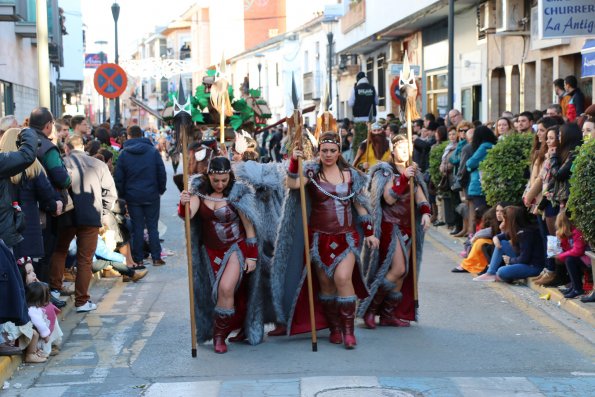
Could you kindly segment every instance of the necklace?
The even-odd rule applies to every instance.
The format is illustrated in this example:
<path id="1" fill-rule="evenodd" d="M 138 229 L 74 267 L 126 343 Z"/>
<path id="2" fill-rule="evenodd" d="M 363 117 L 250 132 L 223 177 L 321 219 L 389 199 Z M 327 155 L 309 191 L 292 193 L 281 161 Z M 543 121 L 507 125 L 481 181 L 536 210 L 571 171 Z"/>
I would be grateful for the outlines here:
<path id="1" fill-rule="evenodd" d="M 310 178 L 310 180 L 318 190 L 327 196 L 340 201 L 346 201 L 351 199 L 355 194 L 355 192 L 353 192 L 347 196 L 343 197 L 340 197 L 333 194 L 327 191 L 321 186 L 318 184 L 314 178 Z"/>
<path id="2" fill-rule="evenodd" d="M 201 194 L 200 192 L 196 192 L 197 195 L 201 198 L 205 200 L 216 202 L 225 202 L 229 201 L 229 198 L 224 197 L 222 198 L 218 198 L 205 195 Z"/>

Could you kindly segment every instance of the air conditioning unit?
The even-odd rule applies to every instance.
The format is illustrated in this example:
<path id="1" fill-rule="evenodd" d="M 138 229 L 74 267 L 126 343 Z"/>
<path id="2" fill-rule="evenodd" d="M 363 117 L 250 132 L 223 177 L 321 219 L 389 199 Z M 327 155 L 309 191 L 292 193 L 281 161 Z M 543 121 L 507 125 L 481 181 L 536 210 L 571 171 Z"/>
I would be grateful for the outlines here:
<path id="1" fill-rule="evenodd" d="M 477 6 L 477 24 L 479 32 L 486 32 L 495 27 L 495 9 L 492 8 L 492 3 L 488 2 L 484 2 Z"/>
<path id="2" fill-rule="evenodd" d="M 496 33 L 505 32 L 516 32 L 525 30 L 527 18 L 525 16 L 525 0 L 496 0 L 497 4 L 496 9 Z"/>

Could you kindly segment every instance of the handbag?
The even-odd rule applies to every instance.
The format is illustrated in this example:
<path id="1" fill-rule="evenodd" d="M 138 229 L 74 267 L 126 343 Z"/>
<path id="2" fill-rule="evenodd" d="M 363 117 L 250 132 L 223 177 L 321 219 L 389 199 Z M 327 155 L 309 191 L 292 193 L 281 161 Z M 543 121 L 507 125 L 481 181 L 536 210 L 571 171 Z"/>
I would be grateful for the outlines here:
<path id="1" fill-rule="evenodd" d="M 23 178 L 25 178 L 25 173 L 23 172 L 21 176 L 21 181 L 19 186 L 10 183 L 12 201 L 18 203 L 15 205 L 13 205 L 13 220 L 16 232 L 20 234 L 24 232 L 26 228 L 25 214 L 24 213 L 19 205 L 20 201 L 20 186 L 23 182 Z"/>
<path id="2" fill-rule="evenodd" d="M 61 191 L 62 199 L 63 203 L 64 203 L 63 207 L 62 214 L 66 213 L 74 209 L 74 203 L 72 197 L 71 189 L 69 188 Z"/>
<path id="3" fill-rule="evenodd" d="M 448 175 L 444 174 L 443 174 L 441 178 L 437 187 L 437 190 L 442 192 L 450 190 L 449 189 L 449 180 Z"/>

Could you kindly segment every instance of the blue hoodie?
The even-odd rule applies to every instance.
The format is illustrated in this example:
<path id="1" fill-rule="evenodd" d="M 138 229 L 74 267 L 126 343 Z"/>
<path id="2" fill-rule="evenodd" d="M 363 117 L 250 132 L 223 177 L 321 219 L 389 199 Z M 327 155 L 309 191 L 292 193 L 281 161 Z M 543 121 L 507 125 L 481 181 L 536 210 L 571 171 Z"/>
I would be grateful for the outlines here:
<path id="1" fill-rule="evenodd" d="M 468 188 L 468 196 L 483 196 L 484 194 L 481 185 L 481 178 L 480 173 L 478 168 L 480 164 L 485 158 L 488 152 L 493 146 L 493 144 L 489 142 L 483 142 L 477 149 L 469 159 L 467 160 L 466 165 L 467 169 L 470 173 L 470 182 Z"/>
<path id="2" fill-rule="evenodd" d="M 159 200 L 161 195 L 166 191 L 166 173 L 163 161 L 158 151 L 154 147 L 149 139 L 145 138 L 134 138 L 126 141 L 119 155 L 114 176 L 116 185 L 120 198 L 124 198 L 127 203 L 140 205 L 153 203 Z"/>

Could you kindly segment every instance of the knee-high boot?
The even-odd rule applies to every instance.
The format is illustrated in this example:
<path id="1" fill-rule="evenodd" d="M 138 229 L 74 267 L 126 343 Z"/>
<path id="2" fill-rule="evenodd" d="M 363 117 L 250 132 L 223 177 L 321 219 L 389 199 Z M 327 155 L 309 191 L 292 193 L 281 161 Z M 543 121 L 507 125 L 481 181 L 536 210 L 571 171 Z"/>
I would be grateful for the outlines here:
<path id="1" fill-rule="evenodd" d="M 395 317 L 394 310 L 402 300 L 402 292 L 390 292 L 386 297 L 380 311 L 380 318 L 379 325 L 384 326 L 406 327 L 410 326 L 409 322 L 401 320 Z"/>
<path id="2" fill-rule="evenodd" d="M 214 351 L 221 354 L 227 352 L 227 347 L 225 341 L 227 337 L 231 331 L 231 320 L 235 312 L 234 309 L 226 309 L 217 307 L 215 310 L 214 316 L 213 335 Z"/>
<path id="3" fill-rule="evenodd" d="M 343 343 L 340 321 L 339 321 L 337 304 L 336 300 L 336 296 L 332 295 L 319 295 L 319 299 L 323 308 L 326 319 L 329 325 L 330 334 L 329 337 L 329 341 L 334 344 L 339 344 Z"/>
<path id="4" fill-rule="evenodd" d="M 357 343 L 354 333 L 354 326 L 356 302 L 356 296 L 350 296 L 346 297 L 336 297 L 337 304 L 342 328 L 344 345 L 346 349 L 353 349 Z"/>
<path id="5" fill-rule="evenodd" d="M 369 306 L 364 316 L 364 322 L 367 328 L 372 329 L 376 329 L 375 316 L 377 313 L 380 306 L 384 300 L 386 296 L 396 285 L 385 278 L 384 278 Z"/>

